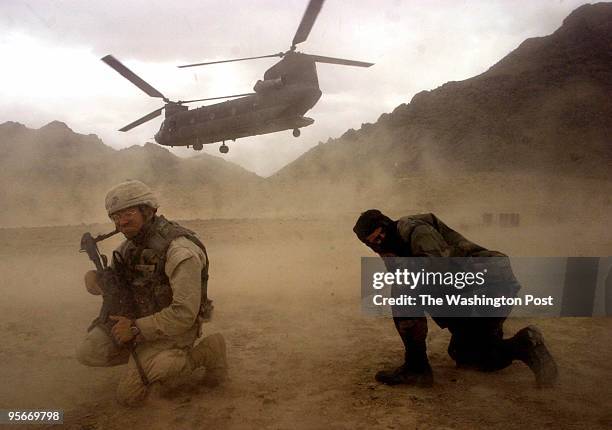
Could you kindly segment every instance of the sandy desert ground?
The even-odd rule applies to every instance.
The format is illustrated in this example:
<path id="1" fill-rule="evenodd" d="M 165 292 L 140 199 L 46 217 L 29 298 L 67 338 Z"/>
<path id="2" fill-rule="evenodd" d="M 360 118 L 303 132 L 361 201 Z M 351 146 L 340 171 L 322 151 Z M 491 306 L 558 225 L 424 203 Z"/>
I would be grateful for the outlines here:
<path id="1" fill-rule="evenodd" d="M 530 370 L 520 362 L 492 375 L 457 369 L 445 352 L 449 334 L 430 324 L 429 347 L 437 384 L 431 389 L 381 386 L 372 377 L 381 367 L 399 364 L 403 351 L 390 319 L 369 317 L 361 314 L 359 292 L 360 256 L 372 255 L 352 236 L 353 215 L 326 219 L 195 220 L 184 223 L 202 236 L 212 257 L 210 293 L 216 304 L 214 321 L 205 326 L 205 332 L 223 331 L 228 343 L 232 380 L 220 389 L 206 389 L 194 383 L 169 398 L 153 401 L 146 407 L 130 410 L 118 406 L 113 398 L 121 368 L 87 368 L 76 362 L 74 349 L 99 308 L 99 298 L 87 294 L 82 285 L 82 274 L 91 267 L 86 255 L 77 253 L 80 236 L 84 231 L 106 232 L 111 225 L 8 229 L 0 229 L 0 271 L 3 297 L 0 304 L 2 347 L 0 351 L 0 408 L 58 408 L 66 410 L 65 427 L 77 429 L 165 429 L 169 428 L 244 429 L 396 429 L 551 428 L 602 429 L 612 427 L 612 365 L 612 318 L 587 318 L 511 319 L 505 328 L 510 335 L 528 323 L 540 325 L 561 368 L 560 382 L 556 389 L 536 390 Z M 524 226 L 518 229 L 464 227 L 466 235 L 482 245 L 514 255 L 610 255 L 612 247 L 608 230 L 593 230 L 585 234 L 583 223 L 571 226 Z M 102 247 L 108 253 L 117 237 Z"/>

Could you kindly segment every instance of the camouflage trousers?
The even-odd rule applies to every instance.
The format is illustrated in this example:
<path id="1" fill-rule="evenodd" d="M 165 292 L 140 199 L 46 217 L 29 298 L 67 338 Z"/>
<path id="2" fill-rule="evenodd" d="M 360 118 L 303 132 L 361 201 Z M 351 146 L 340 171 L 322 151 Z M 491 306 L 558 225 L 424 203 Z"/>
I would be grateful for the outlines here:
<path id="1" fill-rule="evenodd" d="M 107 333 L 99 327 L 95 327 L 87 333 L 84 340 L 77 348 L 76 355 L 79 362 L 87 366 L 106 367 L 127 364 L 126 370 L 120 379 L 116 394 L 118 402 L 127 406 L 136 406 L 145 400 L 150 390 L 154 387 L 162 385 L 172 385 L 189 375 L 193 371 L 188 357 L 190 346 L 180 347 L 175 344 L 158 342 L 144 342 L 136 347 L 136 353 L 143 369 L 149 381 L 149 385 L 145 386 L 142 381 L 135 362 L 127 349 L 117 347 Z"/>

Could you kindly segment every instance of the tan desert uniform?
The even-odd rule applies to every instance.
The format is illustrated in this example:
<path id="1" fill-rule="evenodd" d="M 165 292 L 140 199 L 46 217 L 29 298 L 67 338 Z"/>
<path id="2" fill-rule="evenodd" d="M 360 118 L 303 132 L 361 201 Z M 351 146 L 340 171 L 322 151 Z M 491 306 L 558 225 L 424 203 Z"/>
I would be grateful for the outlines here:
<path id="1" fill-rule="evenodd" d="M 142 333 L 135 351 L 151 384 L 158 382 L 165 384 L 190 373 L 193 367 L 188 353 L 198 335 L 201 322 L 198 317 L 201 299 L 201 273 L 207 262 L 203 251 L 195 244 L 185 237 L 179 237 L 170 243 L 166 256 L 165 273 L 169 279 L 173 295 L 172 303 L 158 312 L 136 320 L 136 324 Z M 111 366 L 128 363 L 127 371 L 121 379 L 117 391 L 118 400 L 124 404 L 130 405 L 137 404 L 145 398 L 148 387 L 144 387 L 133 359 L 125 348 L 118 348 L 107 334 L 100 327 L 96 327 L 89 332 L 77 351 L 77 357 L 80 362 L 89 366 Z M 121 253 L 128 243 L 126 240 L 117 250 Z"/>

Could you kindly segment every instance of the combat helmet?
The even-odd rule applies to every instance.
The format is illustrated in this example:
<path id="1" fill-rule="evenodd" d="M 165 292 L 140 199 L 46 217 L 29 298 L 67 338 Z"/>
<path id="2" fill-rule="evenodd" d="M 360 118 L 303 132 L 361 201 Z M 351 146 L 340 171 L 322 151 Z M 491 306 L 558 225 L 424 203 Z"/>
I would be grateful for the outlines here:
<path id="1" fill-rule="evenodd" d="M 148 186 L 142 182 L 137 180 L 129 180 L 120 183 L 109 190 L 105 199 L 105 206 L 109 216 L 121 210 L 131 207 L 141 205 L 146 205 L 154 209 L 159 207 L 158 201 L 156 197 Z"/>

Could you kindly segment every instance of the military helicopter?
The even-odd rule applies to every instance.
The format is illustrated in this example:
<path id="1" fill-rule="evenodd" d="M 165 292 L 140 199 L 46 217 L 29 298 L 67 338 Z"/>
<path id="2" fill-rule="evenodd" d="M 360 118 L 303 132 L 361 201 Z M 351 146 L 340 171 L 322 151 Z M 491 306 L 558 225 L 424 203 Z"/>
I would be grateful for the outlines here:
<path id="1" fill-rule="evenodd" d="M 158 144 L 168 146 L 191 146 L 195 150 L 202 150 L 204 144 L 223 142 L 218 151 L 224 154 L 230 150 L 224 142 L 244 137 L 265 134 L 292 129 L 294 137 L 300 137 L 300 128 L 313 124 L 314 120 L 303 115 L 317 103 L 322 94 L 318 83 L 316 62 L 361 67 L 371 67 L 372 63 L 301 53 L 296 51 L 296 46 L 306 40 L 321 8 L 324 0 L 310 0 L 289 49 L 285 52 L 260 56 L 191 64 L 177 67 L 183 68 L 264 58 L 281 57 L 280 61 L 271 67 L 264 73 L 263 80 L 258 80 L 253 89 L 255 93 L 250 93 L 182 101 L 172 101 L 139 77 L 111 55 L 103 57 L 103 61 L 151 97 L 161 98 L 165 102 L 164 106 L 123 127 L 119 131 L 127 131 L 159 116 L 165 109 L 165 118 L 154 138 Z M 189 110 L 185 103 L 230 98 L 226 101 Z"/>

